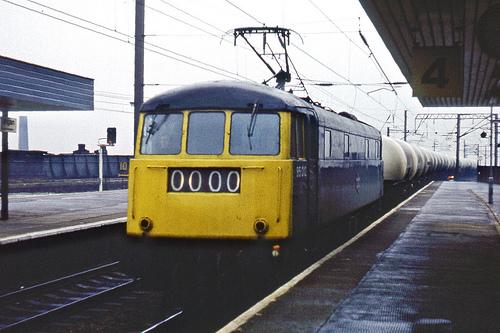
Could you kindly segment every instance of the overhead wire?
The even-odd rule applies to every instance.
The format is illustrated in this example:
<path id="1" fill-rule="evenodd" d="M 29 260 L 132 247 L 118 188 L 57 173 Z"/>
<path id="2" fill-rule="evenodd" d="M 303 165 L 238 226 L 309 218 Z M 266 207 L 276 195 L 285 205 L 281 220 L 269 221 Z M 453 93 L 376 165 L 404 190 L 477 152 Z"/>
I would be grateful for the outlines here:
<path id="1" fill-rule="evenodd" d="M 8 0 L 2 0 L 2 1 L 21 8 L 79 28 L 131 45 L 136 44 L 130 40 L 135 40 L 135 37 L 122 32 L 72 14 L 44 4 L 33 0 L 25 0 L 31 3 L 69 17 L 121 36 L 124 38 L 122 38 L 76 23 L 54 15 L 12 2 Z M 194 62 L 197 62 L 198 64 L 191 63 L 188 61 L 171 56 L 162 52 L 145 47 L 144 49 L 148 51 L 197 68 L 232 79 L 238 79 L 241 77 L 251 81 L 253 80 L 238 74 L 184 55 L 168 49 L 153 43 L 145 42 L 145 44 L 150 46 Z M 104 108 L 97 108 L 97 109 L 115 112 L 129 113 L 131 112 Z M 116 99 L 118 97 L 105 95 L 114 93 L 110 92 L 100 92 L 101 95 L 106 98 L 112 98 Z M 125 103 L 121 103 L 102 101 L 95 101 L 99 103 L 115 104 L 128 105 Z M 202 65 L 213 68 L 214 70 L 200 66 Z M 120 97 L 120 99 L 130 100 L 127 97 Z M 200 19 L 198 19 L 206 24 L 210 25 L 210 24 Z M 206 33 L 210 33 L 202 29 L 198 29 Z M 189 24 L 183 20 L 182 23 Z M 195 18 L 192 14 L 191 17 Z M 220 31 L 223 30 L 216 28 Z M 228 74 L 227 76 L 224 72 Z"/>
<path id="2" fill-rule="evenodd" d="M 133 113 L 132 106 L 132 97 L 126 97 L 125 94 L 115 95 L 112 93 L 106 93 L 99 91 L 95 91 L 95 95 L 99 97 L 99 99 L 95 99 L 95 110 L 102 110 L 111 112 L 111 111 L 115 112 L 124 113 Z M 110 109 L 110 107 L 122 107 L 118 109 Z M 129 111 L 123 110 L 123 108 L 129 108 Z M 105 107 L 101 107 L 102 104 L 107 106 Z"/>
<path id="3" fill-rule="evenodd" d="M 385 121 L 385 123 L 384 121 L 382 125 L 379 130 L 379 131 L 383 131 L 382 130 L 384 127 L 388 122 L 392 115 L 390 114 L 389 114 Z"/>
<path id="4" fill-rule="evenodd" d="M 309 53 L 298 46 L 294 43 L 291 43 L 292 47 L 293 46 L 307 56 L 328 70 L 342 79 L 352 84 L 352 81 L 351 81 L 346 77 L 336 71 L 326 64 Z M 384 109 L 390 113 L 391 111 L 384 105 L 377 100 L 367 92 L 355 85 L 353 85 L 356 89 L 367 96 L 372 100 L 379 105 Z"/>
<path id="5" fill-rule="evenodd" d="M 144 6 L 149 9 L 157 12 L 157 13 L 173 19 L 179 22 L 196 29 L 218 39 L 221 42 L 232 44 L 233 43 L 223 38 L 228 32 L 206 21 L 201 18 L 190 13 L 183 9 L 176 6 L 165 0 L 160 0 L 163 4 L 172 8 L 210 27 L 218 31 L 222 35 L 216 35 L 204 29 L 187 22 L 178 18 L 172 16 L 159 9 L 149 6 Z M 248 51 L 251 51 L 251 49 L 247 47 L 239 45 L 235 45 Z M 146 35 L 149 36 L 159 36 L 157 35 Z"/>
<path id="6" fill-rule="evenodd" d="M 363 42 L 370 52 L 368 57 L 374 60 L 376 66 L 381 73 L 383 75 L 387 82 L 390 86 L 395 95 L 398 96 L 398 94 L 394 87 L 394 86 L 384 70 L 376 57 L 373 52 L 365 37 L 361 31 L 361 27 L 359 30 L 359 35 Z"/>
<path id="7" fill-rule="evenodd" d="M 336 81 L 328 81 L 322 80 L 308 79 L 310 80 L 305 80 L 321 86 L 343 86 L 341 85 L 348 86 L 384 86 L 388 84 L 389 83 L 383 82 L 376 82 L 356 83 L 352 83 Z M 400 81 L 402 82 L 393 82 L 394 85 L 399 85 L 408 84 L 408 82 L 404 82 Z"/>
<path id="8" fill-rule="evenodd" d="M 108 96 L 112 98 L 121 99 L 125 99 L 129 100 L 133 99 L 133 95 L 119 92 L 116 92 L 104 90 L 94 90 L 95 94 L 104 96 Z"/>
<path id="9" fill-rule="evenodd" d="M 224 33 L 226 32 L 216 26 L 196 16 L 195 16 L 188 12 L 176 6 L 165 0 L 160 0 L 162 3 L 181 12 L 186 15 L 204 24 L 220 32 Z"/>
<path id="10" fill-rule="evenodd" d="M 489 121 L 489 116 L 484 118 L 476 124 L 461 134 L 460 137 L 462 137 L 474 132 L 478 130 L 483 129 L 482 127 L 484 126 L 486 121 Z"/>
<path id="11" fill-rule="evenodd" d="M 311 32 L 303 32 L 299 33 L 303 36 L 310 35 L 315 35 L 332 34 L 337 34 L 354 33 L 358 33 L 358 30 L 351 30 L 345 31 L 347 30 L 344 30 L 340 31 L 329 31 Z"/>
<path id="12" fill-rule="evenodd" d="M 0 0 L 1 1 L 5 2 L 10 4 L 24 9 L 44 16 L 72 25 L 82 29 L 90 31 L 116 40 L 130 44 L 134 44 L 129 41 L 126 41 L 115 36 L 110 35 L 101 31 L 96 30 L 79 24 L 74 22 L 69 21 L 59 17 L 40 11 L 37 10 L 14 2 L 9 0 Z M 43 5 L 40 5 L 47 8 L 50 8 Z M 113 31 L 115 31 L 109 28 L 107 28 Z M 97 25 L 99 24 L 94 24 Z"/>
<path id="13" fill-rule="evenodd" d="M 191 60 L 203 65 L 211 68 L 215 70 L 227 73 L 227 74 L 235 76 L 236 77 L 232 77 L 227 75 L 223 75 L 223 76 L 234 79 L 238 77 L 244 78 L 245 80 L 249 81 L 253 81 L 253 80 L 237 73 L 232 72 L 217 66 L 195 59 L 191 57 L 186 56 L 174 51 L 170 50 L 166 48 L 146 41 L 144 41 L 144 44 L 178 56 L 184 58 Z M 144 49 L 149 51 L 152 52 L 157 52 L 145 47 Z M 211 72 L 215 73 L 217 73 L 211 70 L 210 70 Z M 162 54 L 160 51 L 158 54 Z M 185 61 L 177 60 L 183 62 Z M 201 68 L 203 67 L 195 66 Z M 207 70 L 209 69 L 204 69 Z"/>
<path id="14" fill-rule="evenodd" d="M 113 109 L 104 108 L 100 107 L 96 107 L 95 110 L 98 111 L 114 112 L 116 113 L 133 114 L 133 110 L 129 111 L 125 111 Z"/>
<path id="15" fill-rule="evenodd" d="M 122 42 L 129 43 L 129 42 L 115 36 L 110 35 L 88 27 L 83 26 L 78 24 L 49 14 L 44 12 L 40 12 L 34 9 L 6 0 L 1 0 L 8 3 L 19 7 L 29 11 L 34 12 L 65 23 L 96 33 Z M 107 30 L 113 30 L 101 25 L 82 18 L 76 16 L 45 5 L 35 1 L 30 0 L 26 0 L 26 1 L 54 11 L 58 13 L 66 15 L 73 18 L 81 20 L 83 22 L 88 23 Z M 96 110 L 100 110 L 108 112 L 125 113 L 131 113 L 130 111 L 126 111 L 106 108 L 97 107 Z M 97 100 L 96 103 L 118 104 L 120 103 L 106 102 Z M 127 105 L 124 102 L 123 105 Z M 109 97 L 103 96 L 107 98 Z M 116 33 L 120 34 L 119 32 Z M 100 92 L 99 91 L 98 96 Z"/>
<path id="16" fill-rule="evenodd" d="M 133 38 L 135 37 L 121 32 L 116 29 L 112 29 L 103 25 L 97 23 L 80 17 L 58 9 L 41 3 L 33 0 L 24 0 L 29 2 L 54 11 L 59 13 L 82 21 L 99 27 L 106 30 L 111 31 L 128 38 Z M 151 6 L 145 6 L 145 8 L 155 11 L 165 16 L 189 26 L 202 32 L 210 35 L 220 39 L 220 36 L 213 34 L 206 30 L 175 17 L 164 12 Z M 180 8 L 175 6 L 168 2 L 164 0 L 159 0 L 164 4 L 173 8 L 198 21 L 215 29 L 222 33 L 226 33 L 223 30 L 205 21 L 200 18 L 195 16 Z"/>
<path id="17" fill-rule="evenodd" d="M 221 37 L 221 36 L 215 34 L 199 27 L 184 20 L 180 19 L 165 12 L 160 9 L 147 5 L 143 6 L 152 11 L 167 17 L 191 27 L 197 30 L 201 31 L 218 39 L 222 38 Z"/>
<path id="18" fill-rule="evenodd" d="M 54 11 L 56 12 L 95 26 L 117 34 L 127 38 L 126 40 L 111 35 L 64 19 L 44 12 L 18 4 L 8 0 L 0 0 L 8 3 L 51 18 L 101 35 L 127 44 L 134 45 L 130 40 L 135 40 L 134 36 L 123 33 L 119 31 L 63 11 L 40 3 L 32 0 L 25 0 L 27 1 Z M 198 63 L 198 65 L 149 48 L 144 49 L 160 55 L 212 73 L 234 79 L 233 76 L 240 77 L 250 80 L 250 79 L 219 67 L 200 61 L 191 57 L 186 56 L 153 43 L 145 42 L 145 44 L 158 49 Z M 167 14 L 162 11 L 152 7 L 146 6 L 151 10 L 156 11 L 199 30 L 218 38 L 220 37 L 196 26 Z M 173 5 L 163 0 L 161 0 L 164 4 L 168 5 L 213 28 L 222 31 L 222 30 L 201 19 L 196 17 Z M 265 24 L 246 11 L 230 1 L 226 0 L 226 2 L 240 11 L 260 24 L 265 25 Z M 299 47 L 294 45 L 298 49 L 313 58 L 322 65 L 327 68 L 343 79 L 347 79 L 313 57 Z M 361 89 L 360 90 L 385 109 L 388 110 L 385 106 Z M 215 70 L 212 70 L 203 66 L 211 67 Z M 354 109 L 352 106 L 344 102 L 345 104 Z M 333 21 L 331 22 L 341 31 Z M 348 80 L 351 85 L 353 83 Z M 379 119 L 372 117 L 374 119 Z"/>
<path id="19" fill-rule="evenodd" d="M 21 5 L 8 0 L 0 0 L 21 8 L 50 18 L 103 36 L 129 45 L 133 45 L 136 43 L 130 41 L 136 39 L 134 37 L 119 31 L 91 21 L 40 3 L 32 0 L 25 0 L 31 3 L 78 20 L 121 36 L 122 38 L 112 35 L 112 34 L 101 31 L 50 14 L 36 9 Z M 145 50 L 190 66 L 198 68 L 202 70 L 211 72 L 217 75 L 223 76 L 227 78 L 239 80 L 240 77 L 248 80 L 252 80 L 243 76 L 212 65 L 167 49 L 152 43 L 144 42 L 151 47 L 144 47 Z M 117 110 L 108 108 L 96 107 L 96 111 L 103 111 L 132 114 L 132 111 Z M 160 51 L 150 48 L 155 47 L 168 53 L 175 54 L 185 59 L 180 59 Z M 213 69 L 204 67 L 203 65 L 214 68 Z M 103 101 L 95 101 L 99 103 L 103 103 Z M 197 63 L 188 62 L 190 61 L 197 62 Z M 105 96 L 104 97 L 109 98 L 109 96 Z"/>
<path id="20" fill-rule="evenodd" d="M 241 12 L 255 21 L 260 24 L 264 26 L 266 25 L 265 23 L 259 20 L 255 17 L 235 4 L 233 2 L 229 0 L 226 0 L 224 1 L 240 11 Z"/>
<path id="21" fill-rule="evenodd" d="M 357 99 L 358 92 L 357 89 L 354 89 L 354 95 L 353 104 L 353 108 L 355 108 Z"/>
<path id="22" fill-rule="evenodd" d="M 335 71 L 328 66 L 317 59 L 315 58 L 304 50 L 299 47 L 295 44 L 291 43 L 294 47 L 298 49 L 331 71 L 338 76 L 347 81 L 351 83 L 352 83 L 350 80 Z M 233 3 L 232 1 L 226 0 L 224 1 L 228 3 L 232 6 L 236 8 L 247 16 L 251 18 L 255 21 L 265 26 L 265 23 L 261 21 L 254 16 L 249 13 Z M 386 110 L 390 112 L 390 110 L 371 96 L 361 89 L 359 90 L 361 91 L 365 94 L 371 99 L 381 106 Z M 378 121 L 380 121 L 380 120 L 376 118 L 360 112 L 361 113 L 369 117 Z M 344 102 L 342 102 L 346 105 L 351 108 L 352 108 L 348 103 Z M 333 94 L 329 94 L 332 95 L 333 97 Z"/>
<path id="23" fill-rule="evenodd" d="M 349 79 L 338 73 L 328 66 L 312 56 L 304 50 L 299 47 L 294 43 L 290 44 L 319 63 L 323 66 L 331 71 L 335 74 L 348 82 L 353 83 Z M 265 23 L 264 23 L 258 19 L 229 0 L 224 0 L 229 4 L 236 8 L 247 16 L 251 18 L 255 21 L 265 26 Z M 390 112 L 388 108 L 379 102 L 363 90 L 358 87 L 357 88 L 365 94 L 371 99 L 381 106 L 386 110 Z M 366 114 L 357 110 L 362 114 L 368 117 L 377 121 L 382 122 L 379 119 Z M 342 104 L 346 105 L 351 108 L 353 108 L 349 104 L 342 100 Z M 335 99 L 340 100 L 337 96 Z M 328 93 L 332 96 L 334 94 Z"/>
<path id="24" fill-rule="evenodd" d="M 208 31 L 204 29 L 183 20 L 175 17 L 157 8 L 150 6 L 145 5 L 145 8 L 184 24 L 207 34 L 211 36 L 216 38 L 222 42 L 231 43 L 223 38 L 223 35 L 219 36 Z M 221 29 L 187 12 L 175 6 L 174 6 L 163 0 L 160 1 L 166 5 L 168 5 L 176 9 L 205 24 L 209 25 L 223 34 L 227 33 Z M 196 61 L 213 68 L 231 73 L 233 75 L 240 76 L 246 80 L 256 82 L 248 77 L 243 76 L 238 73 L 234 73 L 213 65 L 209 64 L 196 60 Z M 174 51 L 165 48 L 156 44 L 144 41 L 144 45 L 145 44 L 158 48 L 164 51 L 172 53 L 178 56 L 187 57 Z"/>
<path id="25" fill-rule="evenodd" d="M 131 36 L 111 28 L 105 26 L 100 24 L 83 18 L 64 11 L 58 9 L 39 2 L 32 0 L 24 0 L 26 1 L 51 10 L 53 11 L 67 16 L 81 21 L 101 28 L 110 31 L 115 32 L 120 35 L 125 36 L 123 37 L 133 38 L 133 36 Z M 10 0 L 5 2 L 10 2 L 11 4 Z"/>
<path id="26" fill-rule="evenodd" d="M 299 81 L 300 85 L 304 91 L 305 91 L 308 98 L 309 98 L 309 93 L 304 83 L 303 82 L 302 78 L 290 56 L 289 59 L 289 60 L 296 74 Z"/>
<path id="27" fill-rule="evenodd" d="M 96 103 L 100 103 L 107 104 L 115 105 L 130 106 L 130 103 L 118 102 L 107 101 L 101 100 L 95 100 Z"/>
<path id="28" fill-rule="evenodd" d="M 363 53 L 368 56 L 369 54 L 363 47 L 359 45 L 347 35 L 347 33 L 342 30 L 324 11 L 311 0 L 307 1 L 315 8 L 341 33 L 355 46 Z"/>
<path id="29" fill-rule="evenodd" d="M 330 97 L 334 103 L 337 103 L 343 105 L 356 112 L 366 117 L 378 122 L 382 122 L 381 120 L 370 115 L 364 112 L 359 108 L 357 108 L 345 101 L 339 97 L 331 93 L 331 92 L 320 86 L 311 86 L 311 88 L 321 91 L 324 94 Z M 302 75 L 303 78 L 306 79 L 306 77 Z"/>
<path id="30" fill-rule="evenodd" d="M 412 110 L 408 108 L 404 102 L 399 96 L 388 77 L 384 70 L 376 58 L 367 41 L 365 37 L 362 33 L 360 27 L 358 31 L 361 38 L 363 42 L 368 48 L 370 52 L 369 53 L 364 50 L 364 48 L 357 43 L 345 32 L 312 0 L 307 1 L 317 10 L 341 33 L 348 39 L 351 44 L 355 46 L 364 54 L 373 59 L 377 68 L 386 79 L 389 84 L 390 84 L 393 91 L 400 100 L 407 110 L 414 114 L 416 114 Z"/>
<path id="31" fill-rule="evenodd" d="M 41 6 L 81 21 L 98 27 L 112 32 L 127 38 L 126 40 L 116 36 L 73 22 L 57 16 L 22 5 L 9 0 L 0 0 L 10 4 L 24 9 L 77 27 L 112 39 L 131 45 L 135 45 L 135 43 L 130 40 L 135 40 L 134 37 L 119 31 L 79 17 L 45 5 L 31 0 L 26 0 L 38 4 Z M 239 77 L 252 81 L 254 81 L 243 76 L 213 65 L 204 62 L 191 57 L 187 56 L 181 54 L 158 45 L 151 43 L 145 41 L 145 44 L 175 55 L 184 58 L 183 60 L 165 53 L 145 47 L 143 48 L 146 50 L 176 61 L 225 77 L 239 80 Z M 211 67 L 212 69 L 204 67 L 203 66 Z"/>
<path id="32" fill-rule="evenodd" d="M 395 84 L 391 81 L 375 55 L 372 50 L 366 38 L 363 34 L 361 30 L 361 28 L 359 28 L 359 35 L 363 42 L 366 46 L 370 52 L 369 58 L 373 60 L 375 65 L 390 86 L 397 99 L 401 101 L 406 110 L 410 111 L 411 113 L 415 114 L 413 111 L 408 108 L 406 104 L 400 97 L 398 93 L 395 88 Z"/>

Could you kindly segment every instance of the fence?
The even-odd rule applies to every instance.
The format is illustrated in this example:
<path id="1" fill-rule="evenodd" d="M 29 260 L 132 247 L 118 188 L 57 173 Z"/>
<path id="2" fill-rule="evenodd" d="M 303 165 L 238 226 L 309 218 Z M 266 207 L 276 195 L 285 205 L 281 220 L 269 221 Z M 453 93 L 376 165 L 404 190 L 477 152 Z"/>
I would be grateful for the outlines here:
<path id="1" fill-rule="evenodd" d="M 99 158 L 98 154 L 62 154 L 56 155 L 38 151 L 9 151 L 9 175 L 10 179 L 71 179 L 98 178 L 99 164 Z M 114 178 L 127 175 L 130 156 L 124 155 L 103 155 L 103 172 L 105 178 Z"/>

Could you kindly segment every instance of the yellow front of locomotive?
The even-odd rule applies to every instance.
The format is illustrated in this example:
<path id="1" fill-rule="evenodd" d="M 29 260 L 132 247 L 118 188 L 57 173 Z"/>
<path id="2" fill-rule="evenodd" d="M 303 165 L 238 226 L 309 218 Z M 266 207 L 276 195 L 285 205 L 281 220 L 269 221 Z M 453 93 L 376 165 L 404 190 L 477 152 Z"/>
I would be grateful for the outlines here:
<path id="1" fill-rule="evenodd" d="M 290 112 L 245 112 L 226 110 L 183 110 L 179 111 L 141 113 L 135 156 L 130 165 L 127 234 L 137 236 L 183 238 L 270 239 L 283 239 L 289 237 L 291 230 L 292 162 L 289 158 Z"/>

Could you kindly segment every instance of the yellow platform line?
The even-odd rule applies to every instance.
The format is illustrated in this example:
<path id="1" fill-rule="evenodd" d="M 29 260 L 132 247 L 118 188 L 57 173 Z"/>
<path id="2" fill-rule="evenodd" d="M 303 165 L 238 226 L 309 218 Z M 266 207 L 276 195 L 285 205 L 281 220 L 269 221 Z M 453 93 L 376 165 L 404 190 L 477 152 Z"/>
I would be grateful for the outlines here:
<path id="1" fill-rule="evenodd" d="M 499 218 L 491 206 L 483 197 L 473 190 L 471 189 L 468 190 L 477 197 L 488 209 L 491 215 L 496 223 L 494 223 L 497 231 L 500 235 L 500 220 Z"/>

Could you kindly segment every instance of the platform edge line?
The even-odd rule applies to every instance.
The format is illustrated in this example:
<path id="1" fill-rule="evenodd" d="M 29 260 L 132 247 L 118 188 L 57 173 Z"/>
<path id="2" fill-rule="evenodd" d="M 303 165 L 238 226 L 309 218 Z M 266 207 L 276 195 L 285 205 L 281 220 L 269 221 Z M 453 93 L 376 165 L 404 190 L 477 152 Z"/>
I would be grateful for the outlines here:
<path id="1" fill-rule="evenodd" d="M 492 216 L 496 223 L 493 223 L 495 226 L 498 233 L 500 234 L 500 220 L 492 206 L 480 195 L 475 191 L 471 189 L 468 190 L 472 193 L 472 194 L 476 196 L 476 198 L 480 201 L 486 206 L 489 211 L 490 215 Z"/>
<path id="2" fill-rule="evenodd" d="M 399 204 L 357 234 L 352 238 L 310 266 L 283 285 L 244 312 L 220 329 L 215 332 L 218 333 L 227 333 L 236 331 L 258 313 L 274 302 L 280 297 L 286 293 L 293 287 L 317 269 L 322 266 L 325 262 L 334 257 L 366 234 L 372 229 L 399 210 L 403 206 L 435 182 L 431 181 L 421 189 Z"/>
<path id="3" fill-rule="evenodd" d="M 4 245 L 38 238 L 52 236 L 64 233 L 66 233 L 85 230 L 93 228 L 105 226 L 120 223 L 125 223 L 127 218 L 125 217 L 119 217 L 121 218 L 109 219 L 111 220 L 98 221 L 90 223 L 86 223 L 64 227 L 57 228 L 48 230 L 39 231 L 17 235 L 0 238 L 0 245 Z"/>

